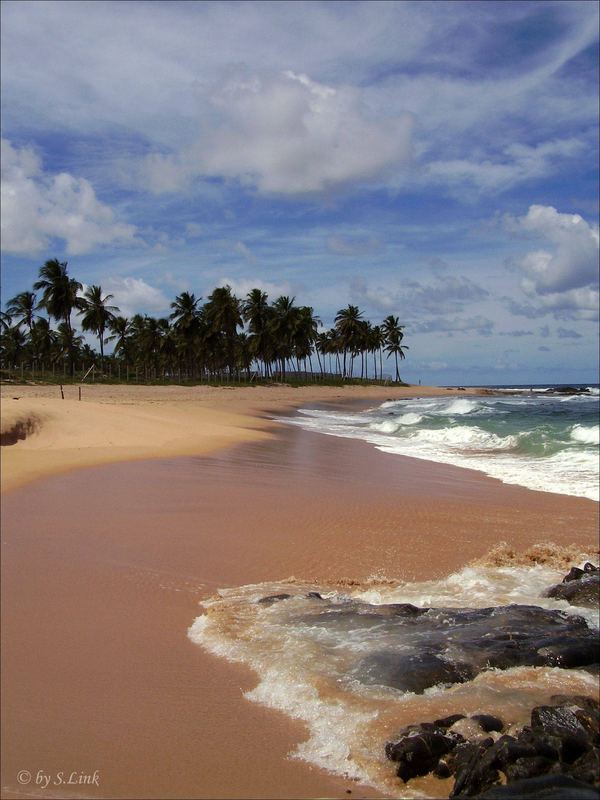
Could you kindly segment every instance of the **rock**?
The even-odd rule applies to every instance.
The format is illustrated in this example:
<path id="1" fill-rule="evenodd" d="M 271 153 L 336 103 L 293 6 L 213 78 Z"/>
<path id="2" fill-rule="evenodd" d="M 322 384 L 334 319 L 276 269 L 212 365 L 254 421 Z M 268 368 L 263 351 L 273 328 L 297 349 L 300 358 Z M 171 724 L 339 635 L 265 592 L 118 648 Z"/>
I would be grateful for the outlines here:
<path id="1" fill-rule="evenodd" d="M 474 743 L 479 743 L 485 739 L 488 738 L 486 733 L 478 721 L 473 718 L 466 718 L 458 721 L 448 728 L 448 733 L 458 734 L 464 738 L 464 739 Z"/>
<path id="2" fill-rule="evenodd" d="M 568 386 L 564 386 L 562 387 L 556 387 L 546 393 L 550 394 L 589 394 L 589 389 L 587 388 Z"/>
<path id="3" fill-rule="evenodd" d="M 478 714 L 470 716 L 472 717 L 470 718 L 478 722 L 484 732 L 490 732 L 494 731 L 501 732 L 505 728 L 503 721 L 497 717 L 487 714 Z"/>
<path id="4" fill-rule="evenodd" d="M 283 594 L 278 594 L 264 597 L 259 599 L 258 603 L 263 604 L 269 605 L 280 601 L 288 599 L 292 597 L 292 595 L 285 593 L 281 593 Z"/>
<path id="5" fill-rule="evenodd" d="M 386 756 L 391 760 L 398 763 L 397 774 L 405 783 L 413 777 L 426 775 L 436 767 L 441 756 L 447 753 L 456 746 L 456 740 L 446 736 L 440 731 L 424 731 L 420 732 L 412 731 L 395 742 L 386 744 Z"/>
<path id="6" fill-rule="evenodd" d="M 463 682 L 490 668 L 504 669 L 519 666 L 587 667 L 598 662 L 600 650 L 596 635 L 582 618 L 567 615 L 562 612 L 521 605 L 472 609 L 442 608 L 420 608 L 410 604 L 385 604 L 379 606 L 357 601 L 338 603 L 323 601 L 323 614 L 312 613 L 298 616 L 297 621 L 312 626 L 323 626 L 333 637 L 346 638 L 349 633 L 364 631 L 368 634 L 372 649 L 368 655 L 359 655 L 350 670 L 350 677 L 367 685 L 383 685 L 402 691 L 422 692 L 433 685 Z M 377 650 L 377 640 L 383 643 Z M 450 648 L 448 639 L 451 630 Z"/>
<path id="7" fill-rule="evenodd" d="M 566 583 L 571 581 L 580 579 L 585 573 L 584 570 L 577 567 L 572 567 L 569 573 L 563 578 L 562 583 Z"/>
<path id="8" fill-rule="evenodd" d="M 576 760 L 568 769 L 569 774 L 578 780 L 598 787 L 600 776 L 600 752 L 597 746 L 596 746 Z"/>
<path id="9" fill-rule="evenodd" d="M 310 599 L 315 599 L 322 600 L 324 599 L 320 593 L 315 591 L 311 591 L 305 596 Z"/>
<path id="10" fill-rule="evenodd" d="M 472 679 L 475 673 L 469 665 L 450 663 L 433 653 L 425 653 L 409 655 L 385 651 L 367 656 L 360 661 L 357 668 L 357 673 L 361 682 L 366 685 L 381 685 L 407 692 L 421 693 L 433 685 L 461 683 Z"/>
<path id="11" fill-rule="evenodd" d="M 454 758 L 450 765 L 454 770 L 456 778 L 450 797 L 470 797 L 484 791 L 500 781 L 500 777 L 498 771 L 488 753 L 493 743 L 490 738 L 478 744 L 467 743 L 456 747 L 453 754 Z"/>
<path id="12" fill-rule="evenodd" d="M 549 735 L 555 737 L 561 741 L 561 760 L 571 764 L 580 756 L 590 749 L 591 745 L 590 736 L 575 714 L 573 710 L 565 706 L 556 707 L 548 706 L 538 706 L 531 711 L 531 727 L 533 732 L 540 730 Z"/>
<path id="13" fill-rule="evenodd" d="M 438 727 L 446 729 L 450 727 L 460 720 L 465 719 L 467 715 L 461 714 L 454 714 L 449 716 L 435 720 L 433 724 Z"/>
<path id="14" fill-rule="evenodd" d="M 547 591 L 546 596 L 567 601 L 572 605 L 587 607 L 596 607 L 600 601 L 600 574 L 597 572 L 585 572 L 578 578 L 572 577 L 567 581 L 552 587 Z"/>
<path id="15" fill-rule="evenodd" d="M 512 787 L 523 787 L 527 790 L 523 797 L 561 797 L 560 788 L 574 792 L 583 785 L 586 794 L 568 794 L 564 797 L 591 797 L 588 790 L 600 784 L 600 738 L 598 731 L 600 720 L 600 707 L 595 699 L 584 696 L 554 695 L 551 700 L 552 705 L 537 706 L 531 710 L 531 725 L 523 727 L 514 737 L 503 733 L 495 742 L 491 735 L 485 738 L 482 725 L 492 729 L 493 736 L 498 736 L 498 728 L 505 727 L 503 721 L 491 715 L 480 713 L 468 718 L 458 714 L 404 728 L 396 741 L 386 744 L 386 756 L 398 763 L 397 774 L 405 781 L 430 771 L 438 778 L 445 779 L 455 775 L 455 783 L 450 797 L 521 797 Z M 507 788 L 511 792 L 497 795 L 491 793 Z M 499 787 L 504 780 L 508 787 Z"/>
<path id="16" fill-rule="evenodd" d="M 536 798 L 540 800 L 598 800 L 598 793 L 590 785 L 577 780 L 569 776 L 561 775 L 545 775 L 524 780 L 520 780 L 503 786 L 494 786 L 478 796 L 479 800 L 518 800 L 522 798 Z"/>

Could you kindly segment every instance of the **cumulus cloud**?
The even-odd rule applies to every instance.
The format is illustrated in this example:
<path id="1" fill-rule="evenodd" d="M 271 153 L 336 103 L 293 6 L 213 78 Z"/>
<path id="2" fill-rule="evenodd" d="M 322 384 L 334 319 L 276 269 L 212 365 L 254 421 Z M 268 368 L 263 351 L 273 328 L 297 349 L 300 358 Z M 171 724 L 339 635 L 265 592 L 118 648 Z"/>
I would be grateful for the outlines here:
<path id="1" fill-rule="evenodd" d="M 383 312 L 392 310 L 405 309 L 411 318 L 425 314 L 440 314 L 463 311 L 469 304 L 489 298 L 489 292 L 465 275 L 450 275 L 440 274 L 426 284 L 418 281 L 410 281 L 399 287 L 369 285 L 362 277 L 356 276 L 351 279 L 350 286 L 353 299 L 357 302 L 365 302 Z"/>
<path id="2" fill-rule="evenodd" d="M 326 191 L 353 183 L 372 180 L 391 167 L 406 162 L 410 155 L 412 117 L 405 113 L 383 118 L 367 115 L 361 104 L 361 92 L 356 88 L 344 86 L 334 88 L 288 70 L 277 74 L 235 76 L 211 92 L 208 99 L 217 122 L 202 133 L 195 142 L 172 154 L 149 154 L 138 167 L 138 179 L 155 193 L 181 190 L 193 179 L 201 176 L 235 179 L 262 192 L 286 195 L 300 195 Z"/>
<path id="3" fill-rule="evenodd" d="M 161 314 L 167 313 L 170 301 L 159 289 L 151 285 L 141 278 L 116 276 L 106 279 L 103 288 L 114 296 L 113 304 L 119 307 L 121 316 L 130 316 L 136 313 Z"/>
<path id="4" fill-rule="evenodd" d="M 598 228 L 590 225 L 578 214 L 559 213 L 553 206 L 531 205 L 526 215 L 507 221 L 510 228 L 532 234 L 544 240 L 553 249 L 540 249 L 527 253 L 519 265 L 526 275 L 522 285 L 527 293 L 544 295 L 598 285 L 598 260 L 599 238 Z"/>
<path id="5" fill-rule="evenodd" d="M 112 209 L 98 200 L 91 184 L 85 178 L 78 178 L 66 172 L 50 175 L 44 172 L 40 158 L 29 148 L 14 148 L 6 138 L 1 141 L 2 179 L 1 195 L 2 211 L 2 246 L 5 251 L 19 254 L 34 255 L 48 249 L 53 237 L 64 240 L 67 253 L 75 255 L 88 252 L 96 247 L 115 243 L 130 244 L 135 241 L 136 230 L 134 226 L 118 222 Z"/>

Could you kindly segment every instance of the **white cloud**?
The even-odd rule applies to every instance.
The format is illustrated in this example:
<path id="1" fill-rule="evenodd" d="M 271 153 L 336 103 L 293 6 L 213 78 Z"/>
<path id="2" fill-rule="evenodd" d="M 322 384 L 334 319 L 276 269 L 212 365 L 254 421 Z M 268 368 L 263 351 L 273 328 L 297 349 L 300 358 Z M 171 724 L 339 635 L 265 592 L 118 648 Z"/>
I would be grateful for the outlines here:
<path id="1" fill-rule="evenodd" d="M 599 237 L 598 229 L 588 224 L 580 215 L 560 213 L 552 206 L 532 205 L 524 216 L 508 221 L 509 227 L 537 236 L 550 245 L 552 249 L 540 249 L 528 252 L 519 263 L 526 276 L 522 282 L 522 287 L 529 296 L 545 295 L 583 290 L 578 296 L 586 303 L 587 289 L 598 285 L 598 259 Z"/>
<path id="2" fill-rule="evenodd" d="M 293 195 L 321 192 L 352 183 L 370 181 L 389 169 L 407 161 L 410 155 L 412 118 L 403 112 L 392 118 L 369 118 L 361 105 L 361 94 L 358 89 L 342 86 L 335 89 L 288 70 L 278 74 L 261 75 L 241 73 L 212 91 L 209 100 L 220 121 L 201 134 L 195 143 L 172 155 L 152 154 L 145 157 L 138 168 L 138 180 L 153 192 L 174 192 L 186 187 L 194 178 L 216 176 L 238 180 L 265 193 Z"/>
<path id="3" fill-rule="evenodd" d="M 1 144 L 2 178 L 1 198 L 2 208 L 2 246 L 5 251 L 20 254 L 34 255 L 48 249 L 53 238 L 63 239 L 66 245 L 66 253 L 75 255 L 85 253 L 99 246 L 115 243 L 129 244 L 135 241 L 135 226 L 117 222 L 113 210 L 98 200 L 91 184 L 86 180 L 64 172 L 54 175 L 44 173 L 40 159 L 33 151 L 27 148 L 14 148 L 7 139 L 3 139 Z"/>
<path id="4" fill-rule="evenodd" d="M 158 289 L 152 286 L 141 278 L 116 276 L 107 278 L 103 287 L 106 291 L 114 296 L 112 304 L 119 307 L 121 315 L 128 317 L 136 313 L 161 314 L 166 314 L 169 308 L 169 299 Z"/>
<path id="5" fill-rule="evenodd" d="M 291 285 L 286 282 L 276 283 L 263 280 L 260 278 L 232 278 L 224 276 L 219 279 L 214 285 L 219 287 L 229 285 L 238 298 L 244 299 L 252 289 L 259 288 L 267 293 L 270 302 L 283 295 L 292 295 Z M 213 285 L 208 293 L 215 287 Z"/>
<path id="6" fill-rule="evenodd" d="M 425 167 L 424 178 L 434 183 L 447 184 L 450 188 L 458 186 L 461 191 L 477 189 L 481 191 L 504 190 L 521 183 L 556 172 L 558 162 L 562 159 L 576 158 L 587 148 L 584 142 L 574 138 L 546 141 L 534 147 L 518 143 L 514 143 L 505 148 L 500 158 L 471 158 L 432 161 Z"/>
<path id="7" fill-rule="evenodd" d="M 393 187 L 406 179 L 396 165 L 405 163 L 412 117 L 418 134 L 415 145 L 422 174 L 415 170 L 410 180 L 434 181 L 455 191 L 476 188 L 487 191 L 503 189 L 530 177 L 548 174 L 592 140 L 597 114 L 597 87 L 574 72 L 561 69 L 598 39 L 598 8 L 594 3 L 506 4 L 356 2 L 350 3 L 78 3 L 54 1 L 2 4 L 4 126 L 104 135 L 103 170 L 121 168 L 129 187 L 131 164 L 116 164 L 114 131 L 126 134 L 121 152 L 125 160 L 142 144 L 148 155 L 142 169 L 144 186 L 155 192 L 179 191 L 201 175 L 247 180 L 261 191 L 296 195 L 378 178 Z M 490 57 L 537 20 L 548 25 L 554 35 L 540 36 L 508 58 Z"/>

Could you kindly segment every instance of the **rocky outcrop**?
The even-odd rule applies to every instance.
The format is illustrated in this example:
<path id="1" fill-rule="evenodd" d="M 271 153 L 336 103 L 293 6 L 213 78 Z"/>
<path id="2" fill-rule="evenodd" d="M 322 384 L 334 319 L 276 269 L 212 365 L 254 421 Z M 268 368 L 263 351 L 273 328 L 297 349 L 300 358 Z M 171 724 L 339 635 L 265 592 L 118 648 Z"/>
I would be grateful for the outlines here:
<path id="1" fill-rule="evenodd" d="M 513 798 L 520 797 L 558 798 L 567 797 L 598 798 L 596 789 L 600 784 L 600 711 L 597 701 L 589 697 L 556 695 L 552 699 L 553 705 L 538 706 L 531 710 L 530 725 L 525 727 L 515 736 L 502 733 L 505 724 L 499 718 L 479 713 L 469 718 L 459 715 L 404 728 L 392 742 L 388 742 L 385 750 L 387 758 L 395 762 L 397 775 L 405 782 L 415 777 L 432 773 L 441 778 L 455 777 L 455 782 L 450 797 Z"/>
<path id="2" fill-rule="evenodd" d="M 553 586 L 546 592 L 546 596 L 556 599 L 566 600 L 571 605 L 586 607 L 597 607 L 600 600 L 600 571 L 599 567 L 587 562 L 582 569 L 573 567 L 560 584 Z"/>
<path id="3" fill-rule="evenodd" d="M 378 625 L 389 633 L 388 640 L 396 639 L 399 648 L 374 652 L 360 659 L 351 670 L 352 677 L 366 685 L 381 685 L 404 691 L 419 693 L 434 685 L 461 683 L 472 679 L 482 671 L 492 668 L 504 669 L 519 666 L 556 666 L 568 668 L 581 667 L 593 664 L 599 660 L 600 643 L 583 619 L 533 606 L 512 605 L 485 609 L 467 609 L 445 608 L 417 609 L 411 606 L 372 606 L 367 609 L 332 609 L 322 618 L 312 618 L 312 624 Z M 352 624 L 348 615 L 354 615 Z"/>

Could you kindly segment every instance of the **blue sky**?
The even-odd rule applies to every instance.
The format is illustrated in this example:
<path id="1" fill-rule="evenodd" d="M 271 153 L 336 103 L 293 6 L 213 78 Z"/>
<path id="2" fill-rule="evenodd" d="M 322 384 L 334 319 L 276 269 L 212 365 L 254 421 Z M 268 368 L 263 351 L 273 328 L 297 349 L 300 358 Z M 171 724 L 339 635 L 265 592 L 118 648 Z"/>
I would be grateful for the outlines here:
<path id="1" fill-rule="evenodd" d="M 532 383 L 598 381 L 598 4 L 594 2 L 124 2 L 6 2 L 2 6 L 2 300 L 30 286 L 41 264 L 52 256 L 69 262 L 71 273 L 85 284 L 100 283 L 125 313 L 167 314 L 174 295 L 187 288 L 204 297 L 217 285 L 230 284 L 241 297 L 253 286 L 263 286 L 273 300 L 280 294 L 295 295 L 298 303 L 312 305 L 328 326 L 339 308 L 355 302 L 374 323 L 390 313 L 400 316 L 409 348 L 402 377 L 425 383 Z"/>

